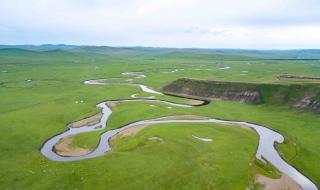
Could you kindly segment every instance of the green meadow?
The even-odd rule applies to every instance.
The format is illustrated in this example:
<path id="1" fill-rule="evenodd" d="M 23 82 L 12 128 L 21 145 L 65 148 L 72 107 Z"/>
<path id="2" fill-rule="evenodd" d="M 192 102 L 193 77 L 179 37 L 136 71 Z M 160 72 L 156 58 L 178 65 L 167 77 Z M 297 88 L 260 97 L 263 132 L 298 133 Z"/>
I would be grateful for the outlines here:
<path id="1" fill-rule="evenodd" d="M 313 51 L 277 51 L 182 49 L 88 47 L 74 47 L 76 48 L 54 50 L 6 48 L 0 50 L 0 189 L 93 189 L 167 189 L 232 189 L 261 188 L 254 181 L 255 175 L 260 174 L 273 178 L 278 178 L 280 174 L 275 168 L 256 160 L 255 154 L 258 143 L 258 134 L 235 126 L 215 124 L 185 124 L 181 123 L 156 125 L 145 128 L 134 136 L 118 137 L 111 143 L 112 151 L 101 157 L 73 162 L 60 162 L 52 161 L 42 156 L 39 150 L 44 142 L 51 137 L 66 130 L 67 123 L 87 117 L 99 111 L 95 104 L 104 100 L 113 99 L 129 99 L 133 93 L 138 97 L 155 96 L 141 91 L 140 87 L 128 86 L 96 86 L 84 85 L 82 81 L 90 79 L 120 77 L 117 82 L 126 82 L 129 78 L 120 73 L 125 72 L 142 72 L 148 77 L 142 78 L 133 78 L 132 82 L 144 84 L 160 92 L 162 87 L 179 78 L 189 78 L 241 82 L 283 84 L 306 84 L 318 85 L 318 80 L 278 80 L 277 76 L 282 74 L 301 75 L 317 78 L 320 72 L 320 54 Z M 213 100 L 208 105 L 192 108 L 170 107 L 166 104 L 152 102 L 132 102 L 118 103 L 115 107 L 106 128 L 101 131 L 80 134 L 75 136 L 71 147 L 95 148 L 99 140 L 99 136 L 105 131 L 123 126 L 135 121 L 173 115 L 195 115 L 232 120 L 240 120 L 259 124 L 276 130 L 285 137 L 285 143 L 276 146 L 283 158 L 309 178 L 318 186 L 320 185 L 320 120 L 319 113 L 297 110 L 285 103 L 275 105 L 265 103 L 257 105 L 250 105 L 231 101 Z M 164 95 L 156 95 L 155 98 L 187 104 L 188 99 Z M 211 138 L 213 142 L 205 142 L 194 139 L 192 135 Z M 148 139 L 152 137 L 160 137 L 162 141 Z"/>

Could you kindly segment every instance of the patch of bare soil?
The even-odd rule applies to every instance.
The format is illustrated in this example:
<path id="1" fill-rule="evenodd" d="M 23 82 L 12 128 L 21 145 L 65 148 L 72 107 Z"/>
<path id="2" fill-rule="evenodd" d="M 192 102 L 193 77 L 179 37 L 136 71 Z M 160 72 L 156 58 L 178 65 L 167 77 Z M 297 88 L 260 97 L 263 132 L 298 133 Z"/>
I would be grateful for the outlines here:
<path id="1" fill-rule="evenodd" d="M 115 102 L 107 102 L 107 106 L 112 109 L 116 107 L 117 105 L 117 103 Z"/>
<path id="2" fill-rule="evenodd" d="M 127 129 L 122 131 L 115 136 L 114 137 L 113 136 L 111 140 L 113 140 L 118 137 L 124 137 L 134 135 L 141 131 L 143 129 L 149 126 L 150 125 L 136 125 L 138 126 L 131 127 Z"/>
<path id="3" fill-rule="evenodd" d="M 256 176 L 255 181 L 257 183 L 259 183 L 263 185 L 265 187 L 262 189 L 267 190 L 302 190 L 302 188 L 294 181 L 286 175 L 284 174 L 283 173 L 280 179 L 275 179 L 269 178 L 265 176 L 259 175 Z"/>
<path id="4" fill-rule="evenodd" d="M 102 117 L 102 113 L 100 112 L 90 117 L 74 122 L 69 124 L 69 127 L 76 128 L 77 128 L 87 125 L 93 125 L 99 123 Z"/>
<path id="5" fill-rule="evenodd" d="M 62 156 L 79 156 L 87 154 L 91 152 L 91 149 L 82 148 L 78 147 L 74 148 L 69 145 L 72 143 L 73 137 L 71 136 L 72 137 L 67 137 L 60 140 L 54 147 L 54 151 L 58 154 Z"/>
<path id="6" fill-rule="evenodd" d="M 187 104 L 192 105 L 200 105 L 204 102 L 203 101 L 199 100 L 189 100 L 187 103 Z"/>
<path id="7" fill-rule="evenodd" d="M 125 130 L 119 133 L 119 135 L 123 136 L 122 137 L 134 135 L 141 131 L 143 129 L 149 126 L 147 125 L 137 125 L 139 126 L 132 127 Z"/>

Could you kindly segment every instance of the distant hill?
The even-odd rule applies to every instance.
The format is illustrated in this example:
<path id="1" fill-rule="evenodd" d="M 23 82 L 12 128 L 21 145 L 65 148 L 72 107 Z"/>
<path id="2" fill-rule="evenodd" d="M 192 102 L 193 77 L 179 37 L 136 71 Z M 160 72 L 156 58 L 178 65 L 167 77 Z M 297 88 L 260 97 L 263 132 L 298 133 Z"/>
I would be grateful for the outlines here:
<path id="1" fill-rule="evenodd" d="M 313 60 L 317 61 L 320 60 L 320 50 L 318 49 L 285 50 L 256 50 L 234 49 L 208 49 L 186 48 L 174 48 L 140 47 L 121 47 L 99 46 L 83 46 L 59 44 L 46 44 L 42 45 L 0 45 L 0 51 L 3 52 L 11 53 L 15 52 L 19 54 L 24 53 L 33 53 L 29 51 L 40 52 L 47 52 L 54 51 L 62 53 L 69 52 L 83 54 L 91 54 L 122 59 L 142 58 L 149 59 L 161 59 L 165 58 L 178 59 L 195 59 L 220 60 L 269 60 L 274 61 L 283 60 L 287 61 L 304 60 Z M 26 51 L 19 51 L 18 49 Z M 9 51 L 10 48 L 13 51 Z"/>
<path id="2" fill-rule="evenodd" d="M 4 48 L 0 49 L 0 55 L 34 55 L 38 53 L 36 52 L 31 50 L 16 48 Z"/>
<path id="3" fill-rule="evenodd" d="M 41 51 L 45 50 L 62 49 L 71 49 L 79 47 L 79 46 L 72 45 L 58 44 L 44 44 L 42 45 L 0 45 L 0 49 L 8 48 L 13 49 L 21 49 L 30 50 Z"/>

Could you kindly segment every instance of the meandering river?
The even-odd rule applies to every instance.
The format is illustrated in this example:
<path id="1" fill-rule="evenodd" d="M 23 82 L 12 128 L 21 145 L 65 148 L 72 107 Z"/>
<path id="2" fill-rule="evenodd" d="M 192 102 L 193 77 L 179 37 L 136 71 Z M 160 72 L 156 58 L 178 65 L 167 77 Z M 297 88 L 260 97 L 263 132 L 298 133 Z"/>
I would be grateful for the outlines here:
<path id="1" fill-rule="evenodd" d="M 127 102 L 134 101 L 155 102 L 159 102 L 173 106 L 182 107 L 187 107 L 191 108 L 195 106 L 184 104 L 180 104 L 162 100 L 146 98 L 135 98 L 137 99 L 114 100 L 110 100 L 99 103 L 96 106 L 100 108 L 103 115 L 99 123 L 92 125 L 83 126 L 79 128 L 71 128 L 51 138 L 44 143 L 41 149 L 41 153 L 46 157 L 52 160 L 59 161 L 72 161 L 93 158 L 104 155 L 111 149 L 109 143 L 111 138 L 126 129 L 140 125 L 147 125 L 167 123 L 210 123 L 233 124 L 246 126 L 256 131 L 259 136 L 259 145 L 256 154 L 256 158 L 264 162 L 269 162 L 280 171 L 288 176 L 300 185 L 304 190 L 318 190 L 317 186 L 309 179 L 296 169 L 283 160 L 275 148 L 275 143 L 283 143 L 284 138 L 281 134 L 263 126 L 243 121 L 229 121 L 215 118 L 205 119 L 185 119 L 179 120 L 160 118 L 138 121 L 124 126 L 120 128 L 109 130 L 104 133 L 100 136 L 100 141 L 95 150 L 85 155 L 71 157 L 67 157 L 59 155 L 54 151 L 54 146 L 63 138 L 81 133 L 95 131 L 104 129 L 107 125 L 107 122 L 112 112 L 111 108 L 107 106 L 107 103 L 114 102 Z M 84 82 L 84 84 L 91 85 L 128 85 L 139 86 L 142 91 L 159 95 L 163 94 L 141 84 L 123 83 L 110 83 L 99 80 L 89 80 Z M 138 73 L 123 73 L 123 75 L 129 75 L 139 77 L 145 77 L 145 75 Z"/>

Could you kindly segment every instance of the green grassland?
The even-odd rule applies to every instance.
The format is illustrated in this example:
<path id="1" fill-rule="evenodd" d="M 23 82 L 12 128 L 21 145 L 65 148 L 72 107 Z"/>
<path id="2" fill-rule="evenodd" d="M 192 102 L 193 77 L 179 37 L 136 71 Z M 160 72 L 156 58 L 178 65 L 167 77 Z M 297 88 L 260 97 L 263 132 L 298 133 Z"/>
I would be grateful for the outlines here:
<path id="1" fill-rule="evenodd" d="M 0 177 L 0 189 L 93 189 L 167 189 L 243 189 L 253 183 L 254 175 L 260 173 L 274 177 L 279 176 L 273 167 L 263 165 L 255 160 L 255 152 L 259 137 L 254 133 L 237 127 L 212 124 L 164 124 L 148 127 L 133 137 L 119 138 L 112 142 L 113 151 L 102 157 L 80 161 L 63 163 L 48 160 L 40 154 L 39 149 L 45 140 L 65 130 L 67 123 L 89 116 L 97 112 L 96 103 L 108 99 L 125 99 L 136 93 L 141 97 L 152 95 L 142 92 L 139 87 L 125 86 L 90 86 L 81 84 L 83 80 L 110 77 L 123 77 L 123 81 L 128 80 L 120 73 L 131 71 L 141 71 L 148 77 L 136 79 L 132 82 L 145 84 L 158 90 L 180 77 L 239 82 L 286 84 L 290 83 L 301 84 L 305 81 L 276 80 L 279 74 L 301 75 L 315 77 L 320 73 L 320 60 L 317 52 L 281 51 L 206 50 L 184 49 L 85 47 L 54 50 L 42 49 L 18 49 L 12 48 L 0 49 Z M 205 106 L 193 108 L 183 108 L 173 107 L 168 110 L 168 105 L 160 103 L 132 102 L 120 103 L 116 106 L 106 129 L 102 131 L 87 133 L 76 136 L 72 145 L 93 148 L 98 143 L 100 134 L 111 128 L 117 128 L 134 121 L 170 115 L 192 114 L 232 120 L 239 120 L 256 123 L 275 129 L 285 136 L 286 142 L 277 147 L 286 160 L 309 177 L 319 186 L 320 182 L 320 145 L 319 141 L 320 131 L 320 118 L 318 113 L 294 110 L 285 104 L 270 104 L 250 105 L 229 101 L 216 100 Z M 183 103 L 189 100 L 175 97 L 157 95 L 158 98 Z M 213 138 L 212 142 L 202 142 L 192 138 L 191 134 Z M 161 137 L 165 143 L 147 140 L 153 136 Z M 228 66 L 231 69 L 220 69 Z M 150 107 L 151 103 L 157 107 Z"/>

